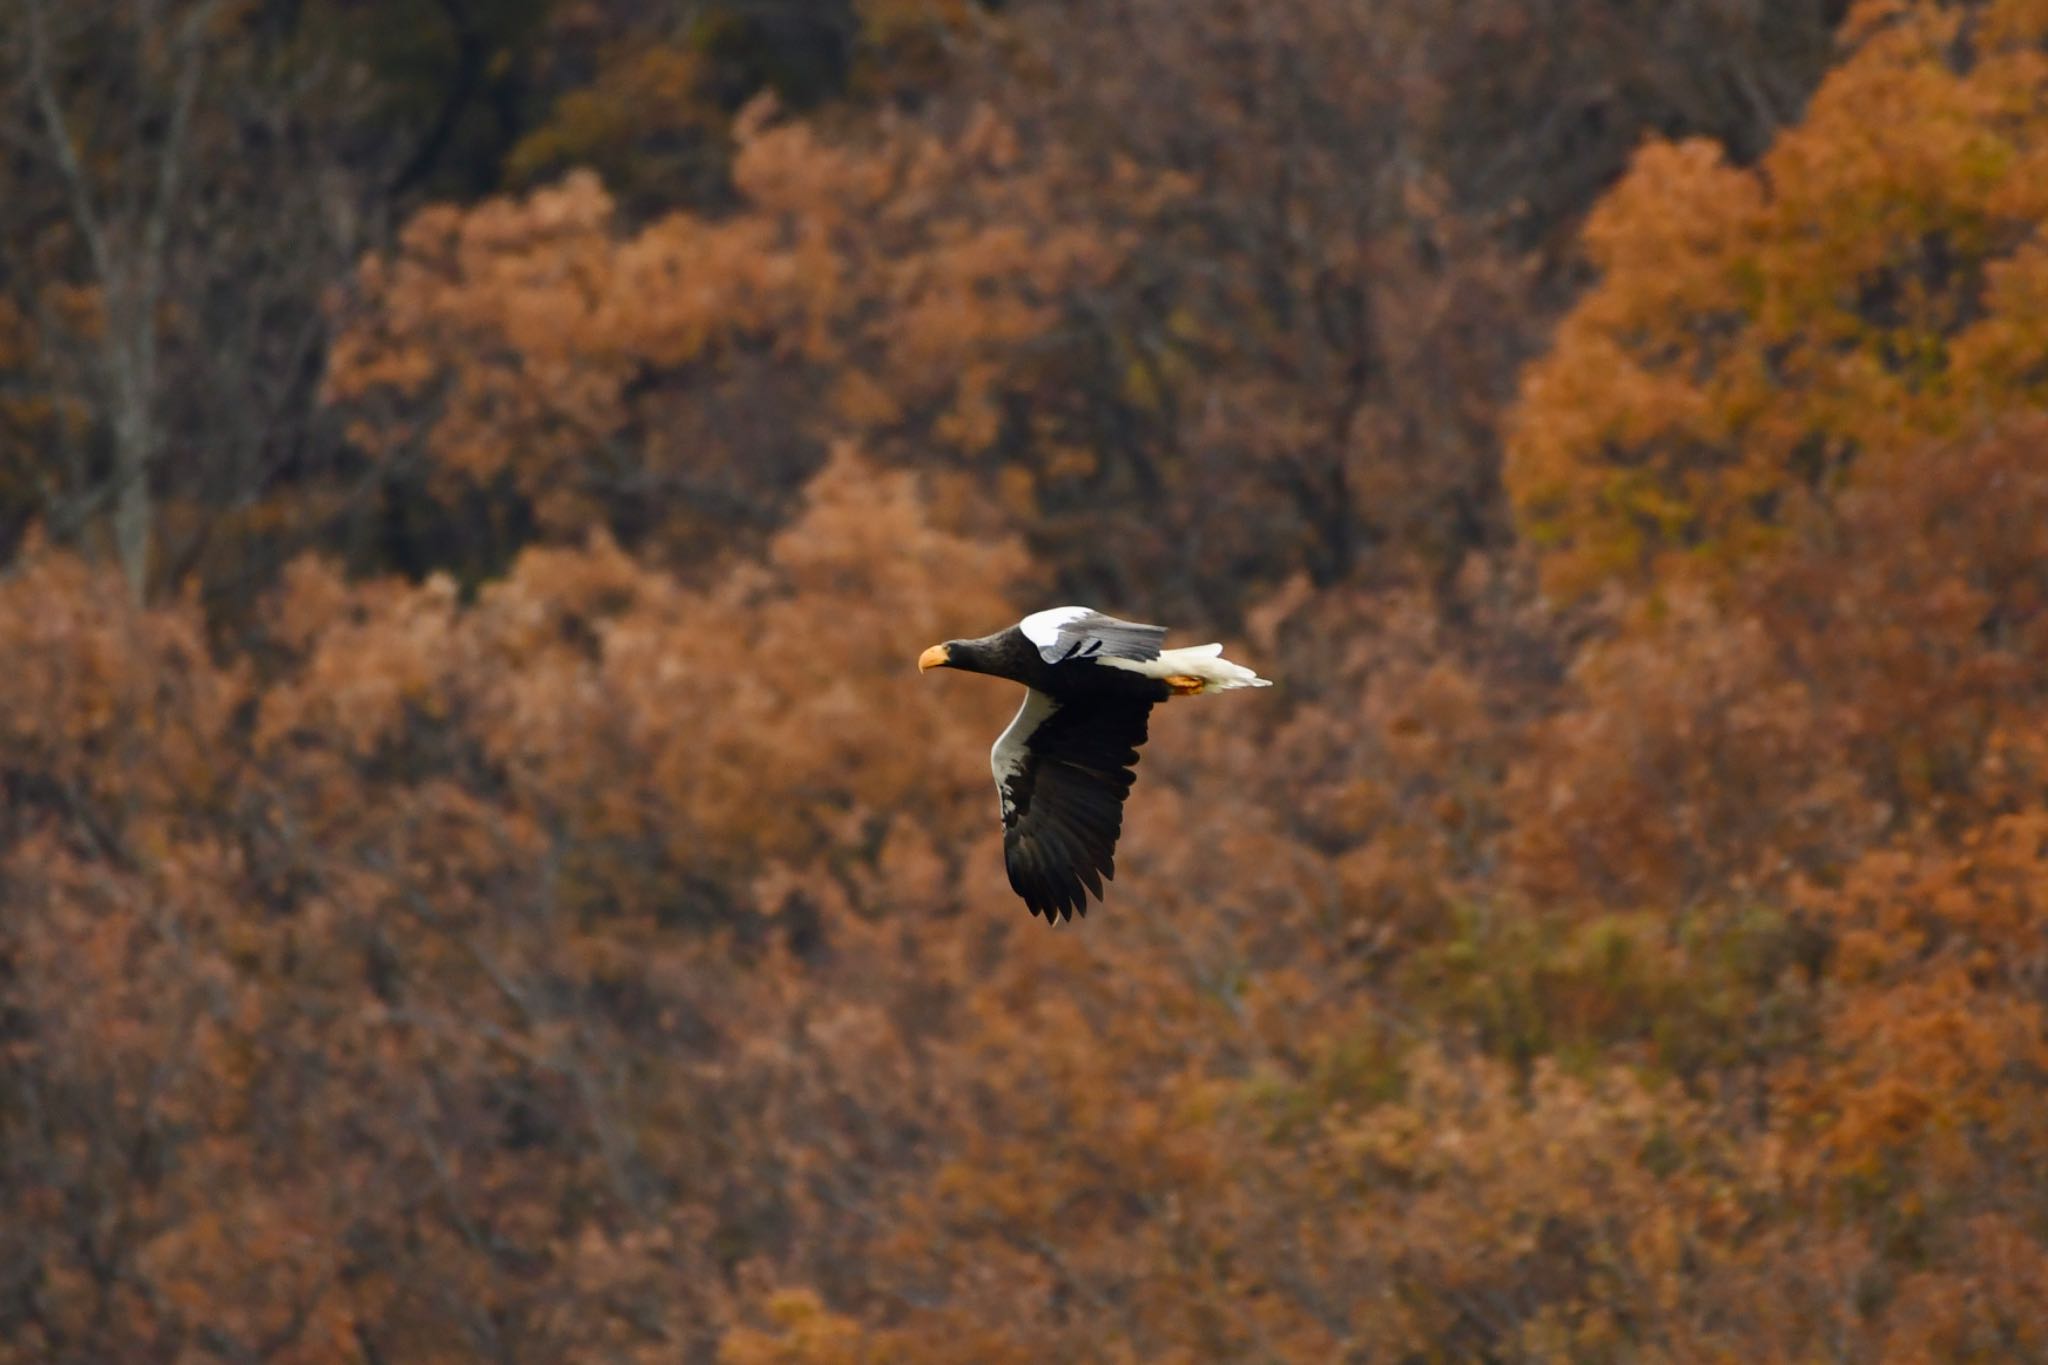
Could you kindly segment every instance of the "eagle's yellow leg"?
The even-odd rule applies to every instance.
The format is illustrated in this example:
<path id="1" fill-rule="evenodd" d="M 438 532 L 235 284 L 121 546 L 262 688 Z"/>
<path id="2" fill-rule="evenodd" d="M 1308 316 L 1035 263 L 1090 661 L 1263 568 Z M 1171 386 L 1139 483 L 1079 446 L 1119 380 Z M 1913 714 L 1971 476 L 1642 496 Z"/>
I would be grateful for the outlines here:
<path id="1" fill-rule="evenodd" d="M 1204 689 L 1206 684 L 1204 679 L 1188 675 L 1170 675 L 1163 679 L 1169 687 L 1173 696 L 1186 696 L 1200 694 Z"/>

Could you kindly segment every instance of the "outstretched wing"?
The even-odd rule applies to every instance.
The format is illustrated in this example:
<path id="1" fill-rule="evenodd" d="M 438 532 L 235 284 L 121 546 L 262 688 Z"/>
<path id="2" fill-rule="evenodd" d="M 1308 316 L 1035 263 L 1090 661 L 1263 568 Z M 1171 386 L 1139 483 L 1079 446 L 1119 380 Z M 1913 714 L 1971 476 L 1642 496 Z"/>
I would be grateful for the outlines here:
<path id="1" fill-rule="evenodd" d="M 1139 747 L 1145 742 L 1151 702 L 1118 697 L 1096 697 L 1062 702 L 1031 688 L 1017 715 L 995 745 L 990 759 L 1001 801 L 1006 869 L 1012 886 L 1033 913 L 1048 920 L 1085 915 L 1088 891 L 1101 898 L 1103 880 L 1114 876 L 1114 852 L 1121 829 L 1122 805 L 1134 781 Z"/>
<path id="2" fill-rule="evenodd" d="M 1020 628 L 1047 663 L 1056 664 L 1071 658 L 1117 658 L 1142 662 L 1158 658 L 1167 628 L 1122 620 L 1081 606 L 1068 606 L 1034 613 L 1020 621 Z"/>

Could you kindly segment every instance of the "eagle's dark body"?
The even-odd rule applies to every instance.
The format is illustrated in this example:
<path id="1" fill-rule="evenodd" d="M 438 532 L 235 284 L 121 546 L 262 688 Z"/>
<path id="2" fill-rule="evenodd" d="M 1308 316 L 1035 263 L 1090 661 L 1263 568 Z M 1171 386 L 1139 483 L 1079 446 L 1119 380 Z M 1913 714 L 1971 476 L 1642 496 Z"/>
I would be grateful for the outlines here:
<path id="1" fill-rule="evenodd" d="M 1018 625 L 979 639 L 950 642 L 948 667 L 1006 678 L 1066 702 L 1086 697 L 1119 697 L 1151 704 L 1167 700 L 1175 693 L 1163 679 L 1105 665 L 1100 651 L 1084 656 L 1076 652 L 1086 645 L 1076 642 L 1056 660 L 1047 660 L 1044 651 L 1030 641 Z M 1155 645 L 1146 656 L 1133 652 L 1117 657 L 1156 659 L 1160 652 Z"/>

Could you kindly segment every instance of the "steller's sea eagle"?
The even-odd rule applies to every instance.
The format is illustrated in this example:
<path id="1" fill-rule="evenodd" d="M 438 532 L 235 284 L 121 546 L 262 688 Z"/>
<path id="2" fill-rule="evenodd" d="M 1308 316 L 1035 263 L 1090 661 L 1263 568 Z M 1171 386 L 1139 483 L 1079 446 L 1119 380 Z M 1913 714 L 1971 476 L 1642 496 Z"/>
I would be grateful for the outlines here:
<path id="1" fill-rule="evenodd" d="M 947 667 L 1016 680 L 1028 688 L 1022 707 L 992 748 L 991 764 L 1000 799 L 1006 867 L 1011 885 L 1032 912 L 1050 921 L 1086 914 L 1086 890 L 1102 899 L 1102 880 L 1112 878 L 1122 813 L 1153 705 L 1175 697 L 1271 684 L 1249 669 L 1221 657 L 1221 644 L 1162 650 L 1166 628 L 1121 620 L 1080 605 L 1039 611 L 995 635 L 931 646 L 919 657 L 919 670 Z"/>

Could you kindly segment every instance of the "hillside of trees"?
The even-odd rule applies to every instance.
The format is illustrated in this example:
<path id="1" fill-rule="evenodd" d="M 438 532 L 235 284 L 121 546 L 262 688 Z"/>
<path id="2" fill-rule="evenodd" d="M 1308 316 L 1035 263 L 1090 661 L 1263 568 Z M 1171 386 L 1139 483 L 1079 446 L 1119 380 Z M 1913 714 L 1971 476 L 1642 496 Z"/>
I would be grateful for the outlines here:
<path id="1" fill-rule="evenodd" d="M 435 0 L 7 0 L 0 19 L 0 1365 L 46 1362 L 1442 1362 L 2010 1361 L 2048 1358 L 2048 13 L 2041 0 Z M 915 671 L 919 649 L 1070 600 L 1215 639 L 1281 685 L 1156 713 L 1108 903 L 1057 929 L 1028 918 L 1005 882 L 986 750 L 1017 704 L 1011 685 Z"/>

